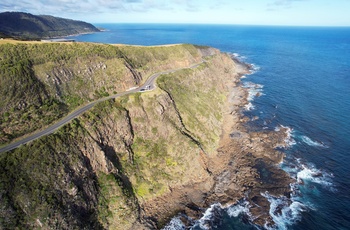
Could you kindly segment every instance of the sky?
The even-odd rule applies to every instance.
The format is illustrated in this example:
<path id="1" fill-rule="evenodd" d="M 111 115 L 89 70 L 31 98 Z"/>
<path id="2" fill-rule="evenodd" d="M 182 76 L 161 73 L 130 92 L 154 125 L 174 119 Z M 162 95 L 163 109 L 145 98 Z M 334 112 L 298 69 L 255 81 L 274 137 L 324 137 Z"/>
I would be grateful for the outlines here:
<path id="1" fill-rule="evenodd" d="M 42 14 L 85 21 L 92 23 L 172 23 L 217 24 L 260 25 L 285 25 L 308 26 L 350 26 L 350 0 L 236 0 L 124 0 L 1 0 L 0 5 L 0 12 L 9 11 L 17 11 L 35 14 Z"/>

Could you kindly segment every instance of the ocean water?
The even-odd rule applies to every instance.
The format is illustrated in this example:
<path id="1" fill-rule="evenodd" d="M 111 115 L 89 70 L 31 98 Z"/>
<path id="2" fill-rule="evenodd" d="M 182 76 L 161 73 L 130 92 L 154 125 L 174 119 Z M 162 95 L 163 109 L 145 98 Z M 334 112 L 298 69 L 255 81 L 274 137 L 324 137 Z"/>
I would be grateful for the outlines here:
<path id="1" fill-rule="evenodd" d="M 284 149 L 286 157 L 281 167 L 299 182 L 290 186 L 294 189 L 292 203 L 288 203 L 285 197 L 274 197 L 265 192 L 264 196 L 271 202 L 271 214 L 276 224 L 273 229 L 350 229 L 350 28 L 332 27 L 279 27 L 257 26 L 200 25 L 129 24 L 103 24 L 96 25 L 109 30 L 105 32 L 71 37 L 79 41 L 149 45 L 181 43 L 192 43 L 200 45 L 209 45 L 231 54 L 248 63 L 254 64 L 256 71 L 242 79 L 243 85 L 251 90 L 250 104 L 246 108 L 246 115 L 251 118 L 258 115 L 259 119 L 249 123 L 250 127 L 258 130 L 267 129 L 274 130 L 283 126 L 289 128 L 289 147 Z M 228 208 L 223 208 L 218 204 L 214 204 L 203 214 L 203 218 L 195 224 L 192 229 L 255 229 L 260 228 L 250 224 L 249 203 L 243 201 L 239 204 Z M 165 229 L 184 229 L 178 218 L 174 218 Z M 278 214 L 273 211 L 283 206 L 282 212 Z M 261 93 L 260 97 L 252 96 L 257 92 Z"/>

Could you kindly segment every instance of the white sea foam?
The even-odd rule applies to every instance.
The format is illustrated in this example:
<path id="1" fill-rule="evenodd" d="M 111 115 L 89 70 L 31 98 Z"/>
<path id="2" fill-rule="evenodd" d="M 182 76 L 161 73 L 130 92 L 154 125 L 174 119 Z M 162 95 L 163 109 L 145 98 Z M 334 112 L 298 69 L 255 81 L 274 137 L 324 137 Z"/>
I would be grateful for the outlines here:
<path id="1" fill-rule="evenodd" d="M 310 146 L 319 147 L 328 148 L 328 146 L 322 143 L 315 141 L 310 138 L 306 136 L 301 136 L 302 141 Z"/>
<path id="2" fill-rule="evenodd" d="M 232 56 L 234 57 L 238 57 L 241 56 L 237 53 L 232 53 Z"/>
<path id="3" fill-rule="evenodd" d="M 309 163 L 302 163 L 302 160 L 299 158 L 294 158 L 293 160 L 291 159 L 283 169 L 290 174 L 290 176 L 296 179 L 296 183 L 291 184 L 291 190 L 293 191 L 290 199 L 284 196 L 276 197 L 271 195 L 267 192 L 261 195 L 267 198 L 270 203 L 270 208 L 269 213 L 273 220 L 275 224 L 274 226 L 263 226 L 267 229 L 288 229 L 291 225 L 300 220 L 302 211 L 303 212 L 311 209 L 316 210 L 313 204 L 303 198 L 301 186 L 304 186 L 304 184 L 313 183 L 319 184 L 332 191 L 335 190 L 333 185 L 332 180 L 333 175 L 316 168 L 316 167 Z M 316 189 L 318 188 L 312 187 L 306 187 L 309 189 Z"/>
<path id="4" fill-rule="evenodd" d="M 248 89 L 248 95 L 247 99 L 249 102 L 248 104 L 244 106 L 244 109 L 248 111 L 254 110 L 255 108 L 251 102 L 257 97 L 265 94 L 262 93 L 263 85 L 257 84 L 250 82 L 244 82 L 243 85 L 243 87 Z M 231 57 L 240 61 L 244 61 L 242 60 L 247 58 L 237 53 L 230 53 Z M 251 64 L 251 70 L 246 74 L 250 75 L 255 73 L 261 68 L 253 64 Z M 241 76 L 241 79 L 243 79 L 247 77 L 248 76 L 245 75 Z"/>
<path id="5" fill-rule="evenodd" d="M 264 86 L 260 84 L 256 84 L 252 82 L 244 82 L 243 85 L 243 87 L 248 89 L 248 95 L 247 99 L 249 102 L 246 106 L 245 104 L 245 109 L 249 111 L 254 109 L 255 108 L 252 104 L 251 102 L 257 97 L 265 94 L 261 93 L 263 92 L 263 88 Z"/>
<path id="6" fill-rule="evenodd" d="M 244 62 L 242 61 L 248 58 L 245 56 L 243 56 L 238 53 L 229 53 L 229 56 L 230 54 L 232 58 L 235 59 L 240 60 L 238 61 Z"/>
<path id="7" fill-rule="evenodd" d="M 245 59 L 248 57 L 238 54 L 240 53 L 233 53 L 233 56 L 239 59 Z"/>
<path id="8" fill-rule="evenodd" d="M 313 164 L 309 163 L 305 163 L 299 158 L 295 158 L 295 159 L 290 161 L 287 165 L 283 167 L 284 170 L 289 173 L 291 177 L 292 177 L 297 181 L 295 185 L 293 186 L 301 186 L 305 183 L 313 183 L 321 185 L 325 188 L 330 190 L 331 191 L 336 191 L 336 188 L 334 187 L 333 180 L 334 175 L 323 170 L 319 169 L 316 168 Z"/>
<path id="9" fill-rule="evenodd" d="M 198 220 L 197 224 L 198 224 L 201 229 L 210 229 L 210 223 L 213 218 L 214 214 L 214 210 L 218 208 L 222 209 L 223 207 L 218 203 L 211 205 L 211 207 L 207 209 L 202 218 Z"/>
<path id="10" fill-rule="evenodd" d="M 254 64 L 251 64 L 252 71 L 251 69 L 250 74 L 253 74 L 259 71 L 260 69 L 260 67 Z"/>
<path id="11" fill-rule="evenodd" d="M 287 148 L 292 146 L 296 144 L 296 142 L 293 137 L 293 128 L 286 126 L 281 125 L 276 127 L 275 126 L 275 131 L 278 132 L 282 129 L 285 129 L 286 137 L 284 140 L 284 143 L 286 144 L 282 145 L 278 146 L 278 147 Z"/>
<path id="12" fill-rule="evenodd" d="M 293 137 L 293 129 L 289 127 L 285 127 L 283 126 L 281 127 L 286 128 L 286 135 L 287 135 L 285 139 L 286 140 L 284 140 L 287 145 L 288 146 L 292 146 L 296 144 L 296 142 Z"/>
<path id="13" fill-rule="evenodd" d="M 311 164 L 304 164 L 300 158 L 295 158 L 288 165 L 288 169 L 286 170 L 290 175 L 296 179 L 296 183 L 291 184 L 291 190 L 293 191 L 290 198 L 283 196 L 273 196 L 267 192 L 260 194 L 263 196 L 270 202 L 269 214 L 273 221 L 274 225 L 272 226 L 266 223 L 263 227 L 269 230 L 282 230 L 287 229 L 298 221 L 300 221 L 302 213 L 308 210 L 315 209 L 315 207 L 309 202 L 303 199 L 303 197 L 300 192 L 300 186 L 304 186 L 308 181 L 322 185 L 332 189 L 332 179 L 333 175 L 318 169 Z M 255 217 L 249 212 L 250 205 L 248 201 L 242 201 L 227 208 L 222 207 L 220 204 L 214 204 L 209 208 L 206 211 L 201 219 L 196 222 L 195 228 L 206 229 L 211 229 L 213 221 L 218 211 L 225 209 L 230 217 L 236 218 L 242 215 L 247 216 L 252 223 Z M 167 230 L 185 229 L 180 219 L 173 219 L 170 227 L 164 229 Z M 277 129 L 288 128 L 283 126 L 275 128 Z M 292 133 L 292 128 L 287 129 L 290 134 Z"/>
<path id="14" fill-rule="evenodd" d="M 249 211 L 249 206 L 250 206 L 248 201 L 244 201 L 234 205 L 230 206 L 227 210 L 228 215 L 231 217 L 237 217 L 241 214 L 245 214 L 251 217 L 251 213 Z"/>
<path id="15" fill-rule="evenodd" d="M 180 217 L 175 217 L 161 230 L 185 230 L 186 228 L 186 227 L 182 221 L 181 221 Z"/>
<path id="16" fill-rule="evenodd" d="M 212 228 L 212 223 L 215 219 L 215 218 L 220 212 L 225 210 L 230 217 L 237 217 L 241 215 L 244 215 L 249 218 L 249 220 L 253 221 L 254 217 L 252 215 L 249 210 L 250 207 L 249 202 L 244 200 L 237 203 L 231 206 L 225 208 L 225 207 L 218 203 L 211 205 L 211 207 L 207 209 L 203 215 L 203 217 L 197 221 L 193 228 L 199 228 L 204 230 L 208 229 L 208 230 Z"/>
<path id="17" fill-rule="evenodd" d="M 301 172 L 300 170 L 297 174 L 297 178 L 296 178 L 299 183 L 302 183 L 306 181 L 310 181 L 314 183 L 322 185 L 332 190 L 334 190 L 332 181 L 333 175 L 318 169 L 311 165 L 309 165 L 301 164 Z"/>
<path id="18" fill-rule="evenodd" d="M 297 221 L 300 220 L 302 212 L 307 210 L 307 207 L 302 203 L 292 198 L 290 199 L 284 196 L 276 197 L 271 195 L 267 192 L 260 194 L 263 196 L 270 202 L 270 208 L 269 213 L 273 220 L 275 224 L 274 226 L 268 226 L 266 223 L 264 227 L 267 229 L 277 229 L 281 230 L 288 229 L 288 227 Z"/>
<path id="19" fill-rule="evenodd" d="M 246 111 L 250 111 L 255 109 L 255 106 L 250 102 L 244 106 L 244 108 Z"/>
<path id="20" fill-rule="evenodd" d="M 258 84 L 251 82 L 244 82 L 243 86 L 246 88 L 251 88 L 262 89 L 264 86 L 260 84 Z"/>

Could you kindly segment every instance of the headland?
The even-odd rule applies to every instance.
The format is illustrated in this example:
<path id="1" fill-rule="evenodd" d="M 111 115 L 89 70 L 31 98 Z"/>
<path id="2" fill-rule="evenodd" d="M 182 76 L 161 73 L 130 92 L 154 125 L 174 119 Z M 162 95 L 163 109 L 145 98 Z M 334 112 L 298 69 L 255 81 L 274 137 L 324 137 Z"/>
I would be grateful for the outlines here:
<path id="1" fill-rule="evenodd" d="M 290 179 L 287 174 L 277 167 L 284 155 L 275 149 L 283 144 L 287 134 L 283 128 L 275 132 L 254 132 L 249 130 L 245 124 L 244 108 L 247 103 L 248 91 L 241 86 L 240 77 L 249 71 L 249 66 L 234 60 L 230 56 L 210 47 L 183 45 L 148 47 L 103 45 L 84 43 L 17 43 L 0 45 L 2 67 L 8 67 L 1 72 L 2 83 L 1 142 L 5 143 L 61 118 L 82 104 L 128 90 L 145 82 L 152 74 L 172 69 L 176 70 L 159 76 L 154 90 L 132 94 L 99 103 L 55 132 L 0 156 L 0 176 L 3 183 L 1 194 L 3 207 L 1 225 L 5 228 L 17 227 L 48 228 L 88 227 L 114 229 L 160 229 L 174 216 L 183 214 L 185 222 L 190 226 L 211 204 L 218 203 L 226 207 L 245 198 L 250 204 L 250 211 L 255 218 L 250 221 L 258 225 L 273 224 L 269 216 L 269 203 L 263 195 L 266 191 L 273 195 L 288 195 Z M 187 68 L 197 63 L 196 68 Z"/>

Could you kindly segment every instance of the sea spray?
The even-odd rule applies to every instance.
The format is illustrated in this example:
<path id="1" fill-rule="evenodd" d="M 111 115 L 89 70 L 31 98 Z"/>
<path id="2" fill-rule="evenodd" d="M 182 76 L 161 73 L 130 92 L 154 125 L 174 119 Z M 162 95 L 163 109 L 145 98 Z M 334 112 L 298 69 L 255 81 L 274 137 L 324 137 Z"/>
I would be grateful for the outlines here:
<path id="1" fill-rule="evenodd" d="M 264 227 L 267 229 L 274 229 L 283 230 L 288 229 L 288 227 L 301 219 L 301 213 L 307 210 L 307 207 L 302 203 L 294 199 L 293 197 L 290 199 L 284 196 L 275 197 L 271 195 L 267 192 L 260 194 L 263 196 L 270 202 L 270 208 L 269 213 L 274 223 L 271 227 L 267 222 Z"/>
<path id="2" fill-rule="evenodd" d="M 232 57 L 230 58 L 235 59 L 241 62 L 244 62 L 245 58 L 246 59 L 248 58 L 245 56 L 243 56 L 238 53 L 227 53 Z"/>
<path id="3" fill-rule="evenodd" d="M 258 227 L 254 225 L 253 222 L 255 218 L 250 212 L 249 209 L 251 206 L 247 200 L 243 199 L 236 203 L 227 207 L 222 205 L 218 203 L 212 205 L 208 208 L 200 219 L 196 221 L 196 223 L 189 229 L 196 229 L 204 230 L 215 229 L 216 225 L 220 226 L 221 224 L 222 218 L 226 218 L 224 216 L 235 219 L 239 221 L 243 219 L 248 223 L 242 224 L 242 227 L 246 227 L 249 226 L 248 229 L 254 228 Z"/>
<path id="4" fill-rule="evenodd" d="M 287 229 L 297 222 L 301 220 L 302 213 L 312 210 L 317 210 L 314 204 L 309 201 L 307 193 L 305 195 L 305 190 L 313 194 L 319 194 L 317 187 L 313 185 L 319 185 L 333 192 L 336 191 L 332 181 L 333 175 L 317 168 L 313 164 L 304 162 L 299 158 L 288 157 L 290 158 L 282 163 L 282 168 L 296 181 L 290 185 L 292 190 L 291 197 L 279 196 L 280 197 L 273 196 L 267 192 L 262 194 L 270 203 L 270 209 L 269 213 L 276 225 L 270 226 L 265 225 L 265 228 L 270 229 Z"/>
<path id="5" fill-rule="evenodd" d="M 206 210 L 202 218 L 197 222 L 197 226 L 204 230 L 210 230 L 213 225 L 215 219 L 216 213 L 219 213 L 222 208 L 221 204 L 217 203 L 212 205 L 211 206 L 211 207 Z"/>
<path id="6" fill-rule="evenodd" d="M 296 144 L 296 142 L 293 137 L 293 128 L 286 126 L 280 125 L 274 128 L 276 129 L 273 129 L 277 132 L 281 131 L 281 129 L 285 130 L 285 134 L 286 136 L 284 140 L 284 143 L 277 146 L 275 147 L 284 148 L 288 148 Z"/>
<path id="7" fill-rule="evenodd" d="M 181 221 L 181 217 L 179 216 L 177 216 L 171 219 L 171 221 L 161 230 L 185 230 L 186 228 L 185 224 Z"/>
<path id="8" fill-rule="evenodd" d="M 254 109 L 255 108 L 252 103 L 252 100 L 253 102 L 255 98 L 260 96 L 263 95 L 263 88 L 264 86 L 260 84 L 256 84 L 251 82 L 244 82 L 243 84 L 243 88 L 246 88 L 248 91 L 248 95 L 247 97 L 248 103 L 249 104 L 245 105 L 245 110 L 249 111 Z"/>
<path id="9" fill-rule="evenodd" d="M 307 165 L 305 164 L 301 164 L 300 170 L 297 174 L 296 176 L 299 183 L 311 182 L 314 183 L 321 185 L 331 190 L 335 190 L 332 180 L 333 176 L 333 174 L 328 173 L 318 169 L 314 166 L 311 164 Z"/>
<path id="10" fill-rule="evenodd" d="M 349 74 L 350 29 L 341 27 L 320 27 L 316 28 L 294 27 L 262 27 L 222 25 L 218 26 L 200 26 L 180 24 L 175 25 L 135 24 L 105 24 L 100 26 L 111 32 L 79 36 L 76 41 L 89 41 L 109 43 L 123 43 L 141 45 L 173 44 L 178 43 L 210 44 L 224 51 L 234 51 L 236 57 L 244 59 L 239 53 L 246 55 L 249 62 L 258 62 L 264 70 L 263 74 L 253 77 L 264 84 L 268 90 L 268 96 L 264 97 L 262 106 L 270 111 L 269 106 L 278 104 L 276 124 L 283 124 L 306 131 L 311 140 L 320 142 L 326 138 L 331 141 L 326 142 L 327 148 L 309 145 L 303 141 L 293 132 L 293 137 L 298 143 L 285 149 L 286 155 L 283 169 L 288 165 L 294 179 L 301 169 L 294 157 L 301 158 L 305 161 L 313 162 L 321 172 L 334 172 L 335 178 L 331 177 L 331 181 L 335 180 L 344 184 L 336 196 L 321 197 L 324 205 L 318 197 L 312 201 L 319 207 L 319 211 L 303 216 L 301 223 L 297 223 L 296 229 L 348 229 L 350 225 L 348 192 L 350 181 L 348 172 L 350 157 L 349 151 L 350 147 L 349 136 L 350 124 L 347 119 L 350 112 L 349 95 Z M 318 186 L 322 185 L 304 179 L 304 182 Z M 320 135 L 321 130 L 326 130 L 324 136 Z M 304 186 L 296 182 L 296 187 Z M 155 35 L 150 37 L 150 30 Z M 301 162 L 308 167 L 309 163 Z M 274 113 L 276 108 L 271 107 Z M 270 128 L 275 127 L 274 122 Z M 288 229 L 294 229 L 293 225 Z"/>
<path id="11" fill-rule="evenodd" d="M 249 217 L 249 219 L 253 220 L 253 217 L 249 210 L 250 206 L 249 202 L 245 200 L 239 202 L 238 203 L 231 206 L 227 208 L 227 212 L 230 217 L 238 217 L 240 215 L 245 215 Z"/>
<path id="12" fill-rule="evenodd" d="M 302 137 L 301 135 L 301 140 L 305 143 L 310 146 L 317 147 L 328 148 L 328 146 L 321 142 L 315 141 L 308 137 L 303 135 Z"/>

